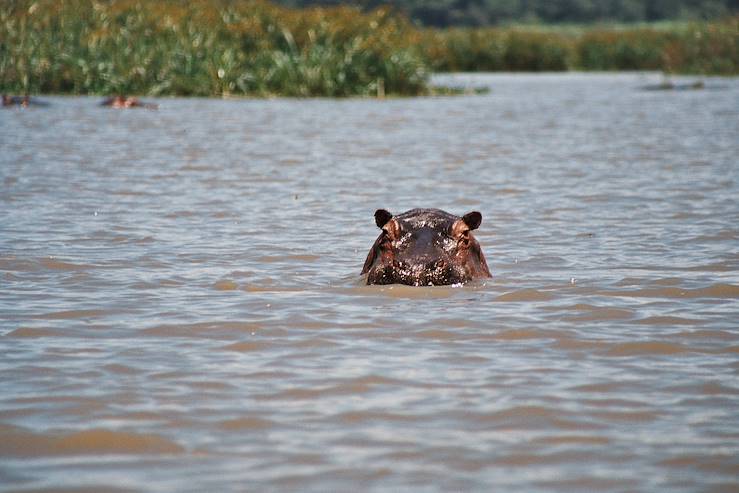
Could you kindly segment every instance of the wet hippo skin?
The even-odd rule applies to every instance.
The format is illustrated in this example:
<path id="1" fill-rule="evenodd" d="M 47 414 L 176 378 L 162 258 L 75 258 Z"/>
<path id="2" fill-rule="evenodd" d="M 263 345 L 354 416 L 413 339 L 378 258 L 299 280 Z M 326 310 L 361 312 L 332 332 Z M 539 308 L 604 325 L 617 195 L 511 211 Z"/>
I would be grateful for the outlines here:
<path id="1" fill-rule="evenodd" d="M 478 242 L 471 233 L 481 225 L 482 215 L 475 210 L 460 217 L 438 209 L 419 209 L 410 210 L 395 216 L 382 208 L 375 212 L 375 222 L 382 231 L 369 252 L 362 271 L 366 276 L 366 284 L 403 284 L 415 286 L 429 286 L 459 284 L 475 279 L 491 277 L 484 255 Z"/>

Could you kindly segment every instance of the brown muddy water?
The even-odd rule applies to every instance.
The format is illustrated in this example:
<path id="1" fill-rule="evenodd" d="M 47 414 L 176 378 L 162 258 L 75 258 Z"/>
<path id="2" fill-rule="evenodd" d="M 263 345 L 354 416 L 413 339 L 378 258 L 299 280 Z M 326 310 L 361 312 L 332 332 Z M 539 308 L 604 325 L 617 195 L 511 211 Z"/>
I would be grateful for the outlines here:
<path id="1" fill-rule="evenodd" d="M 539 75 L 455 76 L 453 81 L 492 87 L 490 94 L 458 97 L 373 100 L 241 100 L 163 99 L 159 111 L 104 109 L 95 98 L 46 98 L 50 107 L 0 111 L 0 490 L 9 491 L 201 492 L 206 491 L 738 491 L 739 476 L 739 79 L 709 80 L 702 91 L 643 91 L 658 75 Z M 380 206 L 397 213 L 413 207 L 436 207 L 460 214 L 475 209 L 484 214 L 478 235 L 495 278 L 463 287 L 367 287 L 358 275 L 377 231 L 372 215 Z"/>

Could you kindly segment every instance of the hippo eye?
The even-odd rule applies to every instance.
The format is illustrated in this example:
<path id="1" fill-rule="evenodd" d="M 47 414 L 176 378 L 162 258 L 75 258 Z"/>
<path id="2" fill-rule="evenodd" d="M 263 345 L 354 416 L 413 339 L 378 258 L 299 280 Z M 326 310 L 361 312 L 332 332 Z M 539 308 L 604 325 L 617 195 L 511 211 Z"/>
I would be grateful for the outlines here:
<path id="1" fill-rule="evenodd" d="M 465 248 L 469 246 L 470 240 L 470 232 L 471 231 L 467 230 L 461 233 L 458 241 L 458 245 L 461 247 Z"/>

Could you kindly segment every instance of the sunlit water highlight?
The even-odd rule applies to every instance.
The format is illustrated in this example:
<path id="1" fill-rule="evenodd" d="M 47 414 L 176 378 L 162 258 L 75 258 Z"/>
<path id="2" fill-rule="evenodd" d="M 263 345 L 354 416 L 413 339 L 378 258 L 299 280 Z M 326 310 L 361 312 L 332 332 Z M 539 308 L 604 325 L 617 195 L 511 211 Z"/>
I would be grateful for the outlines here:
<path id="1" fill-rule="evenodd" d="M 48 98 L 49 108 L 0 111 L 0 488 L 15 491 L 337 491 L 353 489 L 444 491 L 735 491 L 739 484 L 739 203 L 739 80 L 710 78 L 702 91 L 642 91 L 657 75 L 570 75 L 456 76 L 452 82 L 491 86 L 490 94 L 464 97 L 373 100 L 239 100 L 163 99 L 159 111 L 103 109 L 95 98 Z M 371 214 L 380 206 L 397 213 L 415 207 L 438 207 L 458 214 L 477 209 L 484 215 L 478 235 L 495 278 L 463 287 L 364 287 L 358 273 L 377 231 Z"/>

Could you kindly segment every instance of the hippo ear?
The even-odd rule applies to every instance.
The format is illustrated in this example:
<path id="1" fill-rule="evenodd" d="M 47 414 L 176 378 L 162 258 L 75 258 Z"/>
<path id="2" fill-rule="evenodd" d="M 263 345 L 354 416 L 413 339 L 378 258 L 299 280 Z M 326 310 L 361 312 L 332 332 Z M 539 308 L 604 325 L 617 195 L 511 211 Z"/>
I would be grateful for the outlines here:
<path id="1" fill-rule="evenodd" d="M 383 228 L 387 223 L 394 216 L 386 210 L 382 209 L 378 209 L 374 214 L 376 224 L 379 228 Z"/>
<path id="2" fill-rule="evenodd" d="M 472 211 L 464 215 L 462 219 L 463 219 L 464 223 L 468 226 L 470 230 L 476 230 L 480 225 L 482 220 L 482 216 L 480 212 L 476 211 Z"/>

